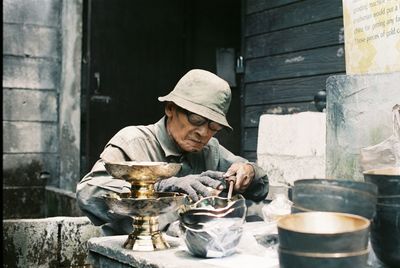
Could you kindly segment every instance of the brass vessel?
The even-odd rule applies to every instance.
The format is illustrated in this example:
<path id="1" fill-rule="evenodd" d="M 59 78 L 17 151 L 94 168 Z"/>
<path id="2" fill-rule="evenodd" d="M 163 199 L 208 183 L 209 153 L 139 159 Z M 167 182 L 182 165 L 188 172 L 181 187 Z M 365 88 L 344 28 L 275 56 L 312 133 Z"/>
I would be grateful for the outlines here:
<path id="1" fill-rule="evenodd" d="M 132 217 L 133 221 L 133 232 L 129 234 L 127 239 L 123 245 L 124 248 L 131 249 L 138 251 L 150 251 L 166 249 L 170 247 L 168 243 L 163 237 L 159 229 L 158 217 L 163 214 L 175 211 L 183 204 L 186 195 L 177 193 L 157 192 L 154 189 L 154 184 L 159 180 L 168 178 L 177 174 L 181 168 L 181 164 L 161 162 L 147 162 L 126 161 L 115 163 L 105 163 L 105 167 L 108 173 L 116 179 L 121 179 L 131 183 L 131 191 L 130 196 L 124 196 L 113 193 L 106 194 L 103 197 L 110 210 L 117 214 Z"/>

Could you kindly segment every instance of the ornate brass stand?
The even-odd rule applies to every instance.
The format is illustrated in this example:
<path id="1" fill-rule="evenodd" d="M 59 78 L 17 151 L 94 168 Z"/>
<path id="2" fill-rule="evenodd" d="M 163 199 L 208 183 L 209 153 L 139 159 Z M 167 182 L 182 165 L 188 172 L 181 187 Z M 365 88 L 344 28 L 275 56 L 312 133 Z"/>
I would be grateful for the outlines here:
<path id="1" fill-rule="evenodd" d="M 113 193 L 109 193 L 103 197 L 109 208 L 119 215 L 126 215 L 132 217 L 134 231 L 128 237 L 123 246 L 124 248 L 131 249 L 138 251 L 149 251 L 166 249 L 170 247 L 163 237 L 159 229 L 158 217 L 163 214 L 171 212 L 177 209 L 184 201 L 185 195 L 177 193 L 163 193 L 155 192 L 154 185 L 157 179 L 164 179 L 176 175 L 181 168 L 181 164 L 158 162 L 134 162 L 105 163 L 105 167 L 110 175 L 117 179 L 122 179 L 131 183 L 131 195 L 128 197 L 123 197 Z"/>

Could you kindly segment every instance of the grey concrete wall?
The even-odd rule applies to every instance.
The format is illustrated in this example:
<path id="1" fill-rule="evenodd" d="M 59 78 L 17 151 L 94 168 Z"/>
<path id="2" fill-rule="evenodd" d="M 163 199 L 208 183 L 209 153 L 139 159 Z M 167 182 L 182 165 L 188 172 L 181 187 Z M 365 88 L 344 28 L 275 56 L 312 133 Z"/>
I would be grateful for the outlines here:
<path id="1" fill-rule="evenodd" d="M 82 0 L 69 0 L 62 3 L 62 18 L 61 22 L 62 40 L 62 53 L 60 93 L 59 124 L 60 173 L 59 188 L 75 192 L 77 182 L 80 180 L 80 137 L 81 131 L 80 127 L 81 113 L 81 63 L 82 53 L 81 49 L 82 45 Z"/>
<path id="2" fill-rule="evenodd" d="M 341 75 L 329 77 L 327 81 L 327 150 L 326 154 L 327 178 L 341 178 L 357 180 L 363 180 L 363 178 L 359 163 L 360 149 L 369 146 L 374 145 L 381 142 L 392 135 L 392 107 L 396 104 L 400 104 L 400 72 L 395 73 L 372 75 L 357 75 L 353 76 Z"/>
<path id="3" fill-rule="evenodd" d="M 59 179 L 59 153 L 58 128 L 59 120 L 58 112 L 60 75 L 61 71 L 60 23 L 61 13 L 61 0 L 41 0 L 37 1 L 19 0 L 4 0 L 3 5 L 3 125 L 3 190 L 10 199 L 4 204 L 5 210 L 11 212 L 18 207 L 17 216 L 34 216 L 33 211 L 43 211 L 39 202 L 44 200 L 43 196 L 44 192 L 43 186 L 44 182 L 40 180 L 40 174 L 46 172 L 50 174 L 49 182 Z M 6 218 L 13 215 L 5 214 Z M 42 190 L 38 189 L 42 185 Z"/>
<path id="4" fill-rule="evenodd" d="M 43 207 L 33 209 L 33 205 L 41 206 L 40 201 L 44 202 L 43 193 L 45 184 L 71 191 L 75 190 L 76 184 L 80 177 L 79 171 L 80 147 L 80 79 L 82 24 L 82 0 L 65 1 L 59 0 L 4 0 L 3 5 L 3 176 L 3 191 L 10 197 L 15 197 L 4 204 L 7 212 L 19 207 L 18 216 L 33 217 L 32 211 L 43 211 Z M 6 218 L 16 216 L 5 214 Z"/>

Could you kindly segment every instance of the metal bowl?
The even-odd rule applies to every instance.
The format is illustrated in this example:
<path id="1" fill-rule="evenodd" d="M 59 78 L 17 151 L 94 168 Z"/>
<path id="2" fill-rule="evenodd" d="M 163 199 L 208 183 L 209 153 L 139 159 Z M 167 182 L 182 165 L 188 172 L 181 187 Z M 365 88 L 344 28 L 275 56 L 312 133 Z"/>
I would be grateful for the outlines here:
<path id="1" fill-rule="evenodd" d="M 229 199 L 215 196 L 204 198 L 179 213 L 180 225 L 183 239 L 188 249 L 193 255 L 206 258 L 227 256 L 235 253 L 235 249 L 239 242 L 242 235 L 243 227 L 247 210 L 244 197 L 240 195 L 236 195 Z"/>
<path id="2" fill-rule="evenodd" d="M 339 179 L 302 179 L 294 182 L 292 198 L 293 201 L 292 212 L 321 211 L 340 212 L 354 214 L 372 219 L 375 213 L 375 206 L 377 202 L 377 187 L 373 183 Z"/>
<path id="3" fill-rule="evenodd" d="M 153 198 L 138 199 L 136 198 L 123 198 L 115 193 L 111 192 L 106 194 L 102 197 L 110 210 L 119 215 L 124 216 L 136 216 L 140 217 L 149 216 L 158 216 L 165 213 L 175 210 L 184 203 L 184 201 L 187 197 L 187 195 L 178 193 L 170 192 L 156 192 Z"/>
<path id="4" fill-rule="evenodd" d="M 358 267 L 365 267 L 368 255 L 368 238 L 370 221 L 363 217 L 351 214 L 331 212 L 302 212 L 304 213 L 291 214 L 283 217 L 278 221 L 279 253 L 280 267 L 286 268 L 289 267 L 307 268 L 322 267 L 326 268 L 341 267 L 349 268 Z"/>
<path id="5" fill-rule="evenodd" d="M 123 179 L 129 182 L 133 183 L 154 184 L 157 179 L 162 179 L 170 177 L 176 175 L 180 171 L 182 164 L 178 163 L 156 162 L 149 162 L 127 161 L 122 161 L 113 163 L 107 162 L 104 163 L 106 169 L 109 174 L 115 178 L 119 179 Z"/>
<path id="6" fill-rule="evenodd" d="M 400 167 L 392 167 L 394 168 L 376 169 L 370 170 L 363 172 L 363 174 L 365 181 L 375 184 L 378 188 L 378 201 L 382 199 L 383 200 L 386 198 L 390 199 L 391 198 L 399 198 L 396 200 L 400 200 Z"/>
<path id="7" fill-rule="evenodd" d="M 365 180 L 376 184 L 378 188 L 378 196 L 376 210 L 376 214 L 371 223 L 371 244 L 374 251 L 379 260 L 390 267 L 400 267 L 400 183 L 400 167 L 395 167 L 391 168 L 377 169 L 366 171 L 363 173 Z"/>

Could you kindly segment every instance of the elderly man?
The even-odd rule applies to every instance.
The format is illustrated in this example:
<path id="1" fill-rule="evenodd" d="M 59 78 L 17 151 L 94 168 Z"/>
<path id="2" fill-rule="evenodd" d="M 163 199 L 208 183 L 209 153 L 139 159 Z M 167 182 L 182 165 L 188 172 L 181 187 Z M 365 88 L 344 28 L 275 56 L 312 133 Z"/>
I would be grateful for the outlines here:
<path id="1" fill-rule="evenodd" d="M 98 197 L 110 191 L 119 193 L 130 192 L 130 185 L 127 181 L 112 179 L 105 170 L 104 162 L 133 161 L 156 161 L 182 163 L 182 168 L 177 176 L 162 180 L 155 184 L 155 191 L 185 192 L 195 201 L 202 197 L 213 194 L 212 189 L 224 190 L 224 177 L 235 176 L 234 192 L 242 194 L 245 198 L 255 201 L 264 200 L 268 192 L 268 179 L 264 171 L 254 163 L 233 154 L 219 144 L 218 140 L 212 136 L 224 128 L 232 129 L 227 121 L 226 116 L 231 100 L 231 92 L 228 83 L 214 74 L 204 70 L 196 69 L 190 71 L 181 78 L 172 92 L 165 96 L 158 98 L 160 102 L 165 102 L 165 116 L 155 124 L 144 126 L 130 126 L 122 129 L 108 142 L 92 170 L 81 181 L 77 187 L 77 200 L 81 209 L 95 225 L 103 225 L 104 234 L 122 234 L 131 232 L 132 225 L 123 218 L 108 211 L 104 202 Z"/>

